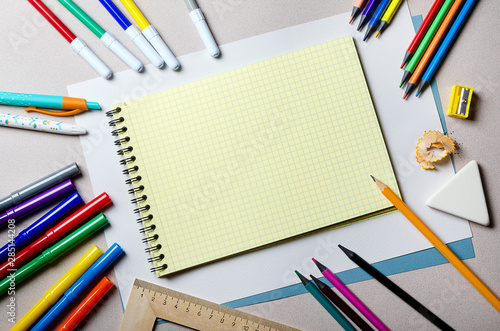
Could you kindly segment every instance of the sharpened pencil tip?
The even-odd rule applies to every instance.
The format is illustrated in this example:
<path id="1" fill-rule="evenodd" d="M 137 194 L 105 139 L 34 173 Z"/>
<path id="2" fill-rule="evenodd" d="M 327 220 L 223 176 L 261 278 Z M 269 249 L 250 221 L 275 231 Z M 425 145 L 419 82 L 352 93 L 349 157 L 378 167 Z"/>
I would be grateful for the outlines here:
<path id="1" fill-rule="evenodd" d="M 309 283 L 309 280 L 301 274 L 296 270 L 295 271 L 295 272 L 303 284 L 306 285 Z"/>
<path id="2" fill-rule="evenodd" d="M 420 96 L 421 91 L 417 91 L 415 96 L 418 97 Z"/>
<path id="3" fill-rule="evenodd" d="M 401 70 L 405 64 L 405 62 L 403 61 L 400 67 Z"/>
<path id="4" fill-rule="evenodd" d="M 317 263 L 317 262 L 313 257 L 312 260 L 316 265 Z"/>
<path id="5" fill-rule="evenodd" d="M 327 268 L 324 265 L 317 261 L 313 258 L 313 261 L 316 265 L 320 271 L 320 272 L 324 272 Z"/>
<path id="6" fill-rule="evenodd" d="M 399 85 L 399 88 L 401 88 L 403 84 L 403 83 L 402 81 Z"/>
<path id="7" fill-rule="evenodd" d="M 354 256 L 354 252 L 353 252 L 350 250 L 346 248 L 339 244 L 338 247 L 350 258 Z"/>
<path id="8" fill-rule="evenodd" d="M 403 99 L 405 99 L 406 101 L 407 96 L 406 92 L 405 94 L 404 92 Z"/>
<path id="9" fill-rule="evenodd" d="M 375 38 L 378 38 L 380 34 L 380 31 L 377 31 L 375 35 Z"/>
<path id="10" fill-rule="evenodd" d="M 352 15 L 349 20 L 348 24 L 351 24 L 354 19 L 354 18 Z"/>
<path id="11" fill-rule="evenodd" d="M 370 176 L 374 182 L 376 181 L 373 175 L 370 175 Z M 340 246 L 340 245 L 339 244 L 339 246 Z"/>

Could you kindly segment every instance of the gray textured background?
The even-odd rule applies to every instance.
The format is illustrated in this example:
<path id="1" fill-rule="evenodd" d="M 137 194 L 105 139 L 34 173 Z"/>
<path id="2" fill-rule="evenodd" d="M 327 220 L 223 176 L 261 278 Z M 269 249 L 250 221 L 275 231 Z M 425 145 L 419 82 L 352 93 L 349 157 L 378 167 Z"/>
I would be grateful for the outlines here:
<path id="1" fill-rule="evenodd" d="M 445 117 L 450 134 L 457 142 L 459 147 L 455 155 L 457 171 L 471 160 L 478 160 L 487 197 L 492 225 L 487 227 L 472 224 L 474 250 L 477 257 L 465 262 L 496 294 L 500 295 L 500 231 L 497 224 L 500 212 L 500 178 L 498 174 L 498 120 L 500 68 L 496 63 L 500 52 L 500 38 L 498 34 L 500 10 L 495 0 L 478 1 L 469 20 L 438 73 L 437 78 L 443 109 L 447 108 L 451 86 L 457 84 L 474 87 L 474 96 L 470 120 L 463 120 Z M 65 95 L 67 85 L 97 77 L 96 73 L 76 56 L 64 40 L 34 9 L 27 1 L 3 0 L 0 18 L 0 90 L 60 95 Z M 319 19 L 351 10 L 354 1 L 350 0 L 273 0 L 198 0 L 219 45 L 286 27 Z M 75 160 L 84 172 L 74 183 L 87 202 L 93 195 L 79 139 L 74 137 L 0 128 L 1 151 L 0 162 L 0 197 L 20 187 L 20 183 L 28 183 Z M 500 323 L 500 315 L 450 264 L 419 270 L 390 277 L 457 330 L 498 330 Z M 173 53 L 179 56 L 204 49 L 182 1 L 165 1 L 137 0 L 138 4 L 149 20 L 165 38 Z M 341 329 L 325 311 L 319 308 L 309 293 L 289 298 L 242 308 L 245 311 L 305 330 Z M 371 280 L 351 285 L 351 289 L 393 330 L 429 330 L 435 327 L 375 281 Z M 21 318 L 45 292 L 93 243 L 104 249 L 107 243 L 101 232 L 69 254 L 63 259 L 24 283 L 16 292 L 17 318 Z M 97 38 L 55 0 L 44 1 L 76 34 L 83 39 L 115 73 L 129 68 L 101 45 Z M 89 330 L 103 329 L 116 331 L 121 320 L 122 312 L 118 291 L 114 289 L 82 325 Z M 137 55 L 134 47 L 97 1 L 76 0 L 78 4 Z M 412 15 L 425 15 L 434 0 L 408 0 Z M 10 328 L 5 312 L 8 298 L 4 297 L 0 300 L 0 329 Z M 22 115 L 23 109 L 1 106 L 0 111 Z M 161 325 L 155 329 L 178 329 L 173 325 Z M 6 241 L 6 230 L 1 230 L 0 235 L 2 243 Z M 149 63 L 143 56 L 138 56 L 145 63 Z M 115 279 L 111 271 L 108 277 Z M 26 226 L 26 221 L 17 230 Z"/>

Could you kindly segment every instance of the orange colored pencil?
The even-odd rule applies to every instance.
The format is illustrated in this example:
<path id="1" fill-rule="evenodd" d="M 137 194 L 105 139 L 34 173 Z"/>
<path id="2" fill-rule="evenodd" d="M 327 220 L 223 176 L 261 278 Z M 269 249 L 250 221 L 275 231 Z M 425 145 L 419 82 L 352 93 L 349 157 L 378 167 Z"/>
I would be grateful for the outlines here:
<path id="1" fill-rule="evenodd" d="M 410 209 L 389 187 L 372 176 L 372 178 L 384 196 L 409 220 L 433 245 L 471 284 L 492 304 L 495 309 L 500 312 L 500 301 L 491 290 L 487 288 L 485 284 L 453 253 L 425 224 L 425 223 L 418 218 Z"/>
<path id="2" fill-rule="evenodd" d="M 421 78 L 436 52 L 440 45 L 442 41 L 445 37 L 447 32 L 450 28 L 455 20 L 456 17 L 459 13 L 463 3 L 466 1 L 464 0 L 456 0 L 451 7 L 433 38 L 419 62 L 410 79 L 407 84 L 406 90 L 404 94 L 403 99 L 410 95 L 410 94 L 417 86 Z"/>
<path id="3" fill-rule="evenodd" d="M 354 5 L 351 16 L 349 20 L 349 24 L 351 24 L 354 19 L 359 15 L 364 7 L 365 3 L 368 0 L 357 0 Z"/>

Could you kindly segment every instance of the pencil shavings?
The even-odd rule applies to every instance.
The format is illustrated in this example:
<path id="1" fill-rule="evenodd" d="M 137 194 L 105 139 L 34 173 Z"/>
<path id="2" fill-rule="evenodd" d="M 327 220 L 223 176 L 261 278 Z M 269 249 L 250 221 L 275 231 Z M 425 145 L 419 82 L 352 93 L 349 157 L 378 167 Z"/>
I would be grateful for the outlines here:
<path id="1" fill-rule="evenodd" d="M 455 142 L 449 137 L 442 133 L 438 131 L 429 131 L 424 134 L 418 141 L 416 148 L 416 160 L 423 169 L 436 169 L 432 163 L 439 161 L 443 159 L 448 155 L 452 153 L 455 149 Z M 436 149 L 441 150 L 440 152 L 436 152 Z"/>

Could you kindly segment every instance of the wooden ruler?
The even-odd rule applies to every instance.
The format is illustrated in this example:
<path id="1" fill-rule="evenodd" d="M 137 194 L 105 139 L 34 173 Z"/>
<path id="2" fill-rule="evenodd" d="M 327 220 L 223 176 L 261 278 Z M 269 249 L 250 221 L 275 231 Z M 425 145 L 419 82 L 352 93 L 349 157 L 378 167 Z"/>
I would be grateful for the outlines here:
<path id="1" fill-rule="evenodd" d="M 121 331 L 133 331 L 152 330 L 157 318 L 161 318 L 171 322 L 198 330 L 232 330 L 255 331 L 268 331 L 275 330 L 292 331 L 299 330 L 281 324 L 211 302 L 143 281 L 136 278 L 133 286 L 120 328 Z"/>

